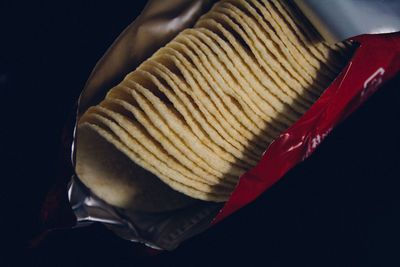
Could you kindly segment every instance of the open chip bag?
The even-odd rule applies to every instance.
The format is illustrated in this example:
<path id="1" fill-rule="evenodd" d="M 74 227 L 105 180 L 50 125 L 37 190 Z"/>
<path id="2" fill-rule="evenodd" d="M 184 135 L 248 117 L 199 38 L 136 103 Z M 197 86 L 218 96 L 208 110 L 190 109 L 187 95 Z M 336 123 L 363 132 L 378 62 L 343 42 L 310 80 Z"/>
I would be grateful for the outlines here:
<path id="1" fill-rule="evenodd" d="M 258 197 L 294 166 L 309 157 L 334 127 L 340 123 L 387 81 L 394 77 L 400 69 L 400 24 L 391 16 L 398 6 L 378 6 L 373 9 L 387 12 L 385 18 L 368 25 L 359 22 L 364 19 L 348 1 L 322 9 L 319 1 L 298 1 L 294 3 L 282 1 L 149 1 L 142 13 L 117 39 L 97 64 L 87 82 L 78 102 L 74 131 L 66 127 L 66 147 L 69 148 L 73 131 L 72 158 L 74 173 L 66 188 L 62 182 L 49 194 L 43 209 L 44 221 L 49 221 L 62 211 L 66 215 L 48 227 L 69 226 L 82 226 L 95 222 L 101 222 L 124 239 L 141 242 L 154 248 L 172 250 L 185 240 L 205 230 Z M 65 194 L 67 189 L 69 202 L 61 206 L 54 203 L 55 195 Z M 346 11 L 334 17 L 325 15 L 330 10 L 339 9 L 347 5 Z M 372 10 L 367 3 L 363 10 Z"/>

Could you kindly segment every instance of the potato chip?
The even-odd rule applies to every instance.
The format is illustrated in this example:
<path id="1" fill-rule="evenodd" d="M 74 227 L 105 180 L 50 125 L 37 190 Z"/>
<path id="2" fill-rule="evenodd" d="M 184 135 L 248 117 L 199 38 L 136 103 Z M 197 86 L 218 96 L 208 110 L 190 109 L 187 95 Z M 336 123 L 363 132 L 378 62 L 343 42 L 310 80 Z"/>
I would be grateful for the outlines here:
<path id="1" fill-rule="evenodd" d="M 265 141 L 270 143 L 272 140 L 270 136 L 268 139 L 268 136 L 250 120 L 248 118 L 243 112 L 241 106 L 236 103 L 232 97 L 225 93 L 227 91 L 231 92 L 232 88 L 227 87 L 221 78 L 217 75 L 218 71 L 216 70 L 212 70 L 212 66 L 207 60 L 203 58 L 201 59 L 190 50 L 186 45 L 175 40 L 175 42 L 172 42 L 168 45 L 176 50 L 181 50 L 182 53 L 188 56 L 194 62 L 194 66 L 199 69 L 199 71 L 203 76 L 203 77 L 211 86 L 212 91 L 215 92 L 225 106 L 229 107 L 229 111 L 237 121 L 241 125 L 247 129 L 248 129 L 251 135 L 250 139 L 254 142 L 261 145 L 265 145 Z M 201 53 L 201 51 L 197 49 L 197 54 Z M 186 40 L 186 43 L 190 43 L 190 41 Z M 210 72 L 207 70 L 211 70 Z"/>
<path id="2" fill-rule="evenodd" d="M 96 123 L 99 123 L 107 128 L 124 144 L 126 144 L 127 148 L 136 153 L 145 162 L 149 164 L 146 168 L 151 172 L 154 173 L 162 174 L 160 178 L 163 181 L 167 183 L 171 180 L 178 182 L 173 188 L 178 191 L 181 191 L 179 185 L 192 187 L 199 191 L 206 193 L 229 194 L 235 185 L 231 183 L 229 187 L 224 187 L 219 183 L 213 186 L 190 178 L 174 170 L 174 165 L 167 165 L 161 161 L 154 155 L 148 152 L 145 146 L 147 144 L 144 139 L 139 141 L 146 143 L 143 145 L 133 138 L 124 130 L 112 121 L 90 110 L 86 115 Z M 140 161 L 135 161 L 135 163 L 140 163 Z M 132 160 L 136 160 L 135 156 Z"/>
<path id="3" fill-rule="evenodd" d="M 234 139 L 238 141 L 245 146 L 253 149 L 257 149 L 250 139 L 251 135 L 247 130 L 236 121 L 230 112 L 227 112 L 226 109 L 220 99 L 214 94 L 201 76 L 180 53 L 172 49 L 164 47 L 164 49 L 158 54 L 153 55 L 155 60 L 170 60 L 180 69 L 189 85 L 187 93 L 191 95 L 193 99 L 198 99 L 204 106 L 210 118 L 212 113 L 213 115 L 225 130 L 229 131 L 233 135 Z M 209 97 L 202 87 L 203 85 L 208 89 Z M 197 76 L 193 76 L 191 71 L 193 71 Z M 180 56 L 180 59 L 176 58 Z M 183 60 L 183 63 L 179 60 Z M 200 80 L 200 83 L 197 81 Z"/>
<path id="4" fill-rule="evenodd" d="M 184 147 L 189 147 L 191 154 L 197 155 L 197 163 L 209 169 L 212 168 L 220 173 L 218 177 L 222 177 L 226 174 L 238 175 L 239 176 L 245 172 L 245 170 L 221 160 L 219 156 L 214 153 L 189 131 L 187 126 L 178 118 L 156 97 L 148 90 L 147 90 L 138 83 L 134 81 L 128 75 L 123 84 L 132 86 L 131 88 L 136 89 L 129 91 L 132 95 L 153 122 L 155 124 L 164 129 L 166 135 L 173 135 L 173 131 L 177 137 L 174 141 L 180 140 Z M 206 161 L 201 159 L 209 159 Z"/>
<path id="5" fill-rule="evenodd" d="M 193 91 L 202 95 L 202 98 L 210 99 L 212 105 L 208 105 L 210 113 L 218 112 L 221 115 L 222 119 L 226 121 L 230 126 L 238 132 L 238 136 L 244 140 L 252 140 L 256 136 L 246 128 L 242 125 L 234 115 L 225 105 L 215 91 L 219 89 L 214 82 L 210 79 L 205 79 L 200 71 L 196 67 L 194 64 L 190 63 L 180 51 L 174 49 L 167 45 L 167 46 L 159 50 L 155 55 L 158 53 L 169 54 L 175 56 L 174 61 L 177 65 L 182 67 L 189 71 L 194 79 L 193 79 L 198 85 L 199 90 Z"/>
<path id="6" fill-rule="evenodd" d="M 209 148 L 212 149 L 215 154 L 224 159 L 234 164 L 244 167 L 249 167 L 249 165 L 243 165 L 243 163 L 237 161 L 235 157 L 223 150 L 213 142 L 210 138 L 206 136 L 202 129 L 197 126 L 187 110 L 183 106 L 180 101 L 176 98 L 174 94 L 171 94 L 169 90 L 159 81 L 157 77 L 148 72 L 144 71 L 141 69 L 137 69 L 136 73 L 142 75 L 140 76 L 146 77 L 154 83 L 160 91 L 164 93 L 171 101 L 173 105 L 177 107 L 177 110 L 169 110 L 165 109 L 158 112 L 162 113 L 166 113 L 170 112 L 170 115 L 178 114 L 182 115 L 184 120 L 181 124 L 187 123 L 191 129 L 191 133 L 197 136 L 198 139 Z M 178 133 L 183 131 L 178 129 Z M 184 131 L 188 131 L 187 127 Z M 205 153 L 211 153 L 209 151 Z M 202 150 L 207 149 L 206 147 Z"/>
<path id="7" fill-rule="evenodd" d="M 141 195 L 154 189 L 160 195 L 155 197 L 155 204 L 165 197 L 166 205 L 160 204 L 159 210 L 167 210 L 191 204 L 187 199 L 195 198 L 208 201 L 225 202 L 237 184 L 239 176 L 254 166 L 270 143 L 305 113 L 336 76 L 351 53 L 351 45 L 344 43 L 330 46 L 321 42 L 320 37 L 292 4 L 274 0 L 223 0 L 216 3 L 209 12 L 199 18 L 192 29 L 186 29 L 125 77 L 121 83 L 110 90 L 104 100 L 98 105 L 89 109 L 78 122 L 78 137 L 83 131 L 84 149 L 79 155 L 88 165 L 81 162 L 77 165 L 78 175 L 86 185 L 107 202 L 120 207 L 143 205 L 143 210 L 157 210 L 156 205 Z M 159 181 L 152 179 L 146 181 L 130 172 L 120 174 L 130 160 L 134 166 L 140 166 L 158 177 Z M 104 160 L 100 155 L 108 144 L 117 171 L 113 172 L 111 167 L 103 168 Z M 115 160 L 124 157 L 116 155 L 115 150 L 126 156 L 120 168 Z M 185 194 L 191 198 L 183 198 L 181 204 L 177 203 Z M 132 203 L 137 198 L 139 204 Z M 86 160 L 89 155 L 94 158 Z"/>
<path id="8" fill-rule="evenodd" d="M 217 39 L 218 37 L 210 31 L 203 28 L 199 28 L 192 31 L 191 39 L 199 45 L 204 42 L 206 44 L 212 49 L 205 54 L 212 56 L 211 50 L 212 51 L 217 54 L 218 58 L 213 60 L 212 62 L 217 65 L 218 71 L 223 72 L 225 68 L 220 65 L 222 62 L 225 66 L 227 71 L 223 73 L 224 78 L 231 75 L 226 72 L 229 71 L 232 73 L 232 79 L 226 79 L 233 83 L 236 79 L 238 85 L 229 84 L 238 97 L 237 101 L 241 101 L 251 109 L 247 114 L 254 121 L 263 128 L 269 127 L 267 131 L 273 132 L 272 135 L 284 131 L 287 127 L 281 121 L 283 116 L 276 116 L 277 115 L 275 111 L 271 111 L 272 107 L 269 103 L 264 103 L 270 107 L 267 112 L 262 108 L 258 108 L 259 104 L 265 101 L 257 94 L 257 90 L 254 90 L 253 87 L 258 87 L 259 92 L 265 88 L 260 84 L 258 80 L 244 64 L 237 54 L 221 40 Z M 226 52 L 225 54 L 219 46 L 223 47 Z M 214 44 L 212 40 L 218 42 L 218 45 Z M 284 122 L 290 124 L 285 119 Z M 259 68 L 257 72 L 261 72 Z M 252 110 L 254 114 L 250 114 Z M 261 123 L 259 119 L 263 120 Z M 207 50 L 204 46 L 203 49 Z M 257 68 L 255 65 L 253 68 Z"/>
<path id="9" fill-rule="evenodd" d="M 273 53 L 278 55 L 276 59 L 287 59 L 291 66 L 293 66 L 297 73 L 303 76 L 311 84 L 315 82 L 315 77 L 321 73 L 320 78 L 322 82 L 322 86 L 324 86 L 332 80 L 334 74 L 328 72 L 319 66 L 318 61 L 312 57 L 309 62 L 299 51 L 296 46 L 293 46 L 286 37 L 286 33 L 281 31 L 275 32 L 270 23 L 265 20 L 262 15 L 262 11 L 257 12 L 256 8 L 260 9 L 261 5 L 256 1 L 251 1 L 254 7 L 246 1 L 242 0 L 234 0 L 228 2 L 239 6 L 249 13 L 250 13 L 252 18 L 254 18 L 262 29 L 257 32 L 268 34 L 267 38 L 272 40 L 277 48 Z"/>
<path id="10" fill-rule="evenodd" d="M 166 152 L 157 141 L 148 134 L 143 127 L 124 116 L 112 110 L 116 108 L 114 104 L 111 108 L 109 104 L 104 103 L 100 103 L 100 105 L 95 106 L 90 110 L 90 114 L 94 113 L 105 118 L 96 118 L 104 124 L 115 128 L 116 128 L 116 125 L 112 125 L 114 121 L 121 129 L 117 129 L 118 133 L 114 133 L 118 136 L 122 134 L 127 141 L 126 144 L 134 152 L 136 148 L 141 150 L 136 152 L 137 153 L 146 158 L 156 158 L 151 161 L 161 161 L 161 163 L 154 165 L 156 169 L 162 166 L 166 168 L 170 168 L 175 171 L 179 172 L 178 178 L 183 176 L 181 183 L 185 184 L 184 180 L 193 180 L 210 185 L 220 184 L 223 187 L 233 188 L 234 183 L 228 183 L 224 181 L 211 181 L 207 179 L 201 178 L 182 165 L 173 157 Z M 176 180 L 172 174 L 171 179 Z M 104 119 L 110 120 L 104 123 Z M 192 185 L 192 182 L 188 183 Z"/>
<path id="11" fill-rule="evenodd" d="M 177 76 L 162 64 L 155 61 L 148 62 L 145 62 L 141 67 L 146 70 L 154 73 L 164 79 L 174 91 L 178 98 L 182 100 L 182 104 L 188 108 L 193 117 L 199 124 L 214 142 L 240 159 L 245 161 L 252 160 L 253 164 L 255 159 L 257 161 L 262 153 L 262 151 L 256 152 L 253 150 L 249 150 L 234 139 L 232 137 L 228 132 L 223 129 L 213 116 L 204 116 L 209 114 L 201 103 L 191 98 L 189 94 L 185 93 L 189 91 L 184 81 Z"/>
<path id="12" fill-rule="evenodd" d="M 232 10 L 233 14 L 235 14 L 235 20 L 240 21 L 241 26 L 245 29 L 245 31 L 255 44 L 258 44 L 258 40 L 265 48 L 265 50 L 260 52 L 268 55 L 267 57 L 268 61 L 274 61 L 274 66 L 281 66 L 281 69 L 275 69 L 277 73 L 281 73 L 282 70 L 289 76 L 293 78 L 294 80 L 299 82 L 302 87 L 314 87 L 316 82 L 319 87 L 324 88 L 324 85 L 318 83 L 320 79 L 316 80 L 307 73 L 308 69 L 305 72 L 292 57 L 285 57 L 284 46 L 279 47 L 279 43 L 273 41 L 275 40 L 267 35 L 266 31 L 261 29 L 261 26 L 257 22 L 254 17 L 249 16 L 234 5 L 226 2 L 221 6 Z M 257 17 L 260 17 L 259 22 L 264 20 L 256 12 Z M 307 67 L 309 65 L 304 63 L 303 68 Z M 289 53 L 285 54 L 289 56 Z M 293 82 L 289 83 L 293 85 Z"/>
<path id="13" fill-rule="evenodd" d="M 287 105 L 278 98 L 268 90 L 266 88 L 270 89 L 279 88 L 287 88 L 287 90 L 291 90 L 287 84 L 280 80 L 279 85 L 269 78 L 268 74 L 264 73 L 262 81 L 268 84 L 268 86 L 254 87 L 257 91 L 258 95 L 262 96 L 267 105 L 262 102 L 259 104 L 264 104 L 259 107 L 262 107 L 264 112 L 273 117 L 279 120 L 283 123 L 288 126 L 292 124 L 297 120 L 300 115 L 300 113 L 289 105 Z M 241 56 L 249 54 L 237 40 L 233 39 L 234 37 L 223 25 L 219 23 L 212 19 L 205 18 L 200 20 L 196 25 L 201 28 L 202 26 L 211 28 L 214 27 L 219 30 L 223 33 L 225 37 L 229 38 L 230 43 L 231 43 Z M 236 26 L 226 15 L 217 13 L 212 15 L 214 15 L 222 20 L 226 20 Z M 285 97 L 283 93 L 280 91 L 281 96 Z M 258 66 L 258 63 L 255 63 L 254 66 Z M 288 101 L 294 101 L 293 100 L 285 99 Z M 258 70 L 258 72 L 264 72 L 262 71 Z M 273 73 L 272 69 L 270 72 Z M 249 64 L 250 66 L 254 64 Z"/>
<path id="14" fill-rule="evenodd" d="M 282 66 L 275 60 L 273 55 L 270 53 L 265 45 L 259 41 L 252 29 L 236 14 L 230 9 L 223 7 L 219 7 L 217 11 L 224 12 L 218 16 L 221 20 L 222 23 L 227 23 L 226 25 L 233 28 L 244 40 L 251 50 L 258 62 L 278 86 L 274 87 L 270 87 L 270 91 L 275 88 L 281 88 L 279 86 L 284 83 L 288 84 L 289 90 L 293 90 L 300 93 L 303 90 L 309 90 L 309 85 L 297 77 L 293 77 L 291 74 L 284 70 Z M 280 90 L 276 90 L 272 92 L 281 99 L 280 100 L 289 105 L 295 111 L 300 114 L 304 113 L 306 109 L 295 102 L 294 99 L 287 96 Z M 242 22 L 243 23 L 240 28 L 232 19 L 234 19 L 238 22 Z M 245 30 L 241 30 L 242 26 Z"/>
<path id="15" fill-rule="evenodd" d="M 311 52 L 313 56 L 320 60 L 326 66 L 331 69 L 334 73 L 338 73 L 342 65 L 338 61 L 336 57 L 332 56 L 332 51 L 326 46 L 324 42 L 321 42 L 321 37 L 315 33 L 311 25 L 307 24 L 306 20 L 300 18 L 302 15 L 294 9 L 294 6 L 290 6 L 289 4 L 282 1 L 272 0 L 268 0 L 266 1 L 262 1 L 266 8 L 271 11 L 272 21 L 277 23 L 280 27 L 287 35 L 291 41 L 296 42 L 295 44 L 303 54 L 307 50 Z M 278 11 L 274 12 L 275 8 Z"/>
<path id="16" fill-rule="evenodd" d="M 119 91 L 115 88 L 109 92 L 108 97 L 104 101 L 119 105 L 127 110 L 132 113 L 132 114 L 151 135 L 154 139 L 158 140 L 165 150 L 174 157 L 185 166 L 186 166 L 190 169 L 196 174 L 205 179 L 210 179 L 210 181 L 218 181 L 217 175 L 221 175 L 221 173 L 214 170 L 210 168 L 205 169 L 197 164 L 198 158 L 183 144 L 179 138 L 174 138 L 173 135 L 166 136 L 161 128 L 156 125 L 152 123 L 151 119 L 137 107 L 131 104 L 125 100 L 118 98 L 118 92 L 126 89 L 122 87 L 118 87 Z M 187 158 L 186 154 L 182 153 L 182 149 L 188 152 L 189 156 Z M 235 180 L 235 176 L 231 176 L 231 180 Z M 165 132 L 170 133 L 168 130 Z M 227 174 L 226 177 L 230 177 Z"/>
<path id="17" fill-rule="evenodd" d="M 113 140 L 118 140 L 113 135 L 99 126 L 93 124 L 86 121 L 81 123 L 78 128 L 79 134 L 77 141 L 79 145 L 76 156 L 76 163 L 75 170 L 81 181 L 86 185 L 99 197 L 108 203 L 117 207 L 123 208 L 127 208 L 139 211 L 155 212 L 166 211 L 184 207 L 194 203 L 192 198 L 188 197 L 184 194 L 178 192 L 160 181 L 158 177 L 149 173 L 147 170 L 133 163 L 121 150 L 122 146 L 117 148 L 114 144 Z M 130 157 L 137 157 L 132 152 Z"/>

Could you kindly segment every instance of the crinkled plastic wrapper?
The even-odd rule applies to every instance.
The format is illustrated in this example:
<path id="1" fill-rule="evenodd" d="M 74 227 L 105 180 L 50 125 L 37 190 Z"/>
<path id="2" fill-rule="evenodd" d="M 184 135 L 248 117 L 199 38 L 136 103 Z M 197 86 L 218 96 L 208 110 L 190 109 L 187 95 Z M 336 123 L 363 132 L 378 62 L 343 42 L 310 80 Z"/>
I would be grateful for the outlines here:
<path id="1" fill-rule="evenodd" d="M 175 248 L 183 241 L 205 230 L 255 199 L 283 176 L 291 168 L 311 155 L 316 148 L 336 125 L 341 122 L 376 91 L 381 85 L 393 77 L 400 70 L 400 34 L 396 32 L 388 34 L 363 34 L 350 38 L 359 45 L 352 59 L 339 75 L 314 104 L 301 118 L 269 145 L 258 164 L 240 177 L 238 184 L 227 203 L 198 202 L 187 208 L 169 212 L 157 213 L 135 212 L 114 207 L 106 203 L 92 193 L 80 182 L 78 177 L 73 176 L 68 186 L 68 197 L 76 219 L 75 227 L 82 226 L 95 222 L 101 222 L 124 239 L 141 242 L 153 248 L 171 250 Z M 99 103 L 109 89 L 116 84 L 127 74 L 132 71 L 144 60 L 160 47 L 164 45 L 182 30 L 193 25 L 196 20 L 212 6 L 213 1 L 175 1 L 149 1 L 142 13 L 117 39 L 95 67 L 80 97 L 77 110 L 77 119 L 91 106 Z M 72 160 L 74 164 L 74 151 L 79 148 L 72 146 Z"/>

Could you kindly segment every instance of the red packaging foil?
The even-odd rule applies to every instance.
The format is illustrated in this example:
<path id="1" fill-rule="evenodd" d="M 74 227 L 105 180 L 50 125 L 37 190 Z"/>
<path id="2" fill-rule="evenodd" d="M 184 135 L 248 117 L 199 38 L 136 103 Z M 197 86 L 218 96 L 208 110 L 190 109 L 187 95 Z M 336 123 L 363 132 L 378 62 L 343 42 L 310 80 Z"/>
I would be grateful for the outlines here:
<path id="1" fill-rule="evenodd" d="M 294 124 L 270 144 L 259 163 L 252 169 L 240 177 L 239 183 L 228 201 L 214 220 L 213 224 L 221 220 L 252 201 L 276 182 L 288 171 L 297 164 L 310 156 L 317 147 L 324 139 L 338 124 L 344 120 L 365 101 L 384 83 L 392 78 L 400 69 L 400 33 L 381 35 L 362 35 L 350 39 L 360 44 L 353 58 L 340 74 L 306 113 Z"/>

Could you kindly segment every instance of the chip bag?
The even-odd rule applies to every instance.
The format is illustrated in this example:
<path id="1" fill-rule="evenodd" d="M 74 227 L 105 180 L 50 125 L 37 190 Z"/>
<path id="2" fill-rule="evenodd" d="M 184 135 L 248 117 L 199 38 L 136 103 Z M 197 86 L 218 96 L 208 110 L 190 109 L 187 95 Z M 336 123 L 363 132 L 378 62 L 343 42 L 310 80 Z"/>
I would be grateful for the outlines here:
<path id="1" fill-rule="evenodd" d="M 43 209 L 43 216 L 48 228 L 81 226 L 96 222 L 104 223 L 109 228 L 123 238 L 144 243 L 152 248 L 171 250 L 175 248 L 183 241 L 207 229 L 255 199 L 277 181 L 294 166 L 309 157 L 317 147 L 332 130 L 387 81 L 394 77 L 400 69 L 400 35 L 396 32 L 383 34 L 362 34 L 347 39 L 358 46 L 353 57 L 336 78 L 308 110 L 293 124 L 268 145 L 258 164 L 242 175 L 227 202 L 196 202 L 189 206 L 165 212 L 140 212 L 110 205 L 92 192 L 79 180 L 79 176 L 74 175 L 66 188 L 61 181 L 49 195 Z M 208 1 L 193 1 L 189 3 L 179 1 L 166 5 L 161 2 L 150 1 L 140 16 L 121 34 L 95 67 L 80 97 L 77 109 L 77 118 L 81 117 L 87 109 L 100 101 L 108 90 L 147 58 L 158 48 L 166 44 L 179 32 L 195 23 L 199 16 L 207 11 L 213 3 Z M 64 194 L 67 187 L 69 205 L 64 197 L 64 203 L 54 204 L 55 196 Z M 67 127 L 66 132 L 67 149 L 72 139 L 72 130 Z M 76 166 L 76 154 L 79 144 L 75 143 L 73 147 L 73 165 Z M 59 221 L 53 221 L 56 213 L 64 214 Z M 176 12 L 172 19 L 167 15 Z M 154 28 L 154 23 L 160 26 Z M 161 16 L 164 20 L 158 21 Z"/>

